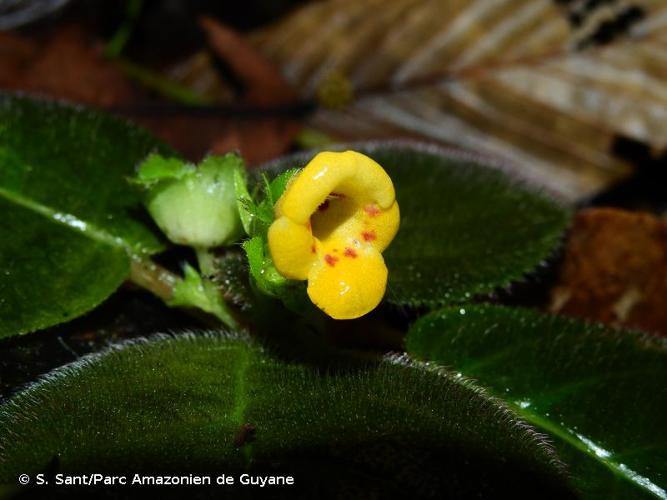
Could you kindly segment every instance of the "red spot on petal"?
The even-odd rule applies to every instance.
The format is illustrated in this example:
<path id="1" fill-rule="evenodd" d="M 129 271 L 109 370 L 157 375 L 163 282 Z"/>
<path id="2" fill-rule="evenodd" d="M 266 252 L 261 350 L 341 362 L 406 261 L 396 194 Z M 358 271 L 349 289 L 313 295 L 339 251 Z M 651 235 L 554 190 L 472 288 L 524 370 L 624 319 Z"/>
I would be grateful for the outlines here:
<path id="1" fill-rule="evenodd" d="M 372 231 L 366 231 L 362 232 L 362 236 L 365 242 L 366 241 L 367 242 L 372 241 L 377 239 L 377 237 L 375 231 L 370 230 Z"/>
<path id="2" fill-rule="evenodd" d="M 356 258 L 357 256 L 357 254 L 355 250 L 351 248 L 347 247 L 346 248 L 344 254 L 347 257 Z"/>
<path id="3" fill-rule="evenodd" d="M 325 200 L 322 204 L 319 205 L 318 210 L 319 211 L 324 211 L 328 209 L 329 207 L 329 200 Z"/>
<path id="4" fill-rule="evenodd" d="M 371 217 L 375 217 L 381 213 L 381 211 L 377 206 L 373 205 L 368 205 L 364 207 L 364 211 Z"/>
<path id="5" fill-rule="evenodd" d="M 311 246 L 311 253 L 315 254 L 316 252 L 316 246 L 314 242 Z"/>
<path id="6" fill-rule="evenodd" d="M 337 261 L 339 260 L 338 257 L 333 256 L 329 254 L 326 254 L 324 258 L 325 262 L 332 267 L 334 267 Z"/>

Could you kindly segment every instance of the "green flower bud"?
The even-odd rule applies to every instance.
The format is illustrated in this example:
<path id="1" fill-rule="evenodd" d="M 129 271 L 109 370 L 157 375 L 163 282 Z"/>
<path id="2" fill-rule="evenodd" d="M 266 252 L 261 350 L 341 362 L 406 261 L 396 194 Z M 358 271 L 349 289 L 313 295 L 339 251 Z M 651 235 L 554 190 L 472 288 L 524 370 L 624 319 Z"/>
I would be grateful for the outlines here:
<path id="1" fill-rule="evenodd" d="M 174 158 L 165 158 L 152 153 L 139 167 L 135 182 L 147 188 L 146 205 L 152 217 L 160 228 L 172 242 L 199 248 L 208 248 L 232 243 L 242 235 L 242 227 L 236 197 L 234 179 L 241 175 L 245 179 L 245 169 L 241 158 L 235 154 L 229 154 L 222 156 L 207 156 L 197 167 Z"/>

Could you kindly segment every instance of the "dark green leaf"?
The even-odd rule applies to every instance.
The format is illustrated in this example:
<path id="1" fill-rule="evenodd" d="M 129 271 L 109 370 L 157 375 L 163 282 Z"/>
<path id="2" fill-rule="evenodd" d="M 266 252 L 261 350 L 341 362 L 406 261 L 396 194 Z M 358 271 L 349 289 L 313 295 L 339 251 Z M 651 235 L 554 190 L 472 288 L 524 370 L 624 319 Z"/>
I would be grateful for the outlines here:
<path id="1" fill-rule="evenodd" d="M 459 152 L 420 145 L 381 143 L 367 143 L 348 146 L 372 157 L 386 169 L 394 183 L 401 212 L 401 226 L 396 238 L 384 254 L 389 271 L 387 299 L 395 304 L 435 306 L 469 299 L 473 295 L 487 293 L 509 284 L 531 271 L 552 252 L 569 220 L 569 212 L 548 197 L 519 183 L 501 171 L 498 166 Z M 311 152 L 285 158 L 268 166 L 275 171 L 305 165 L 315 154 Z"/>
<path id="2" fill-rule="evenodd" d="M 571 466 L 577 484 L 586 498 L 667 498 L 667 344 L 665 340 L 555 316 L 543 315 L 533 311 L 490 306 L 467 306 L 434 312 L 418 320 L 407 336 L 407 351 L 420 358 L 434 361 L 477 380 L 503 399 L 529 422 L 554 436 L 561 454 Z"/>
<path id="3" fill-rule="evenodd" d="M 317 374 L 307 368 L 278 362 L 242 338 L 218 335 L 165 337 L 123 346 L 61 368 L 0 407 L 0 482 L 13 483 L 19 473 L 33 474 L 46 470 L 65 473 L 97 472 L 130 473 L 233 473 L 247 470 L 294 474 L 298 490 L 306 496 L 353 497 L 462 497 L 508 493 L 518 496 L 568 497 L 561 465 L 549 444 L 505 407 L 463 378 L 453 378 L 439 371 L 393 359 L 365 371 L 334 375 Z M 293 499 L 296 489 L 271 490 Z"/>
<path id="4" fill-rule="evenodd" d="M 149 134 L 122 121 L 90 110 L 20 96 L 0 95 L 0 271 L 0 337 L 37 330 L 76 317 L 97 305 L 118 287 L 128 274 L 129 254 L 154 252 L 161 247 L 157 238 L 136 216 L 140 206 L 138 194 L 127 185 L 126 177 L 132 174 L 135 164 L 153 150 L 162 148 Z"/>

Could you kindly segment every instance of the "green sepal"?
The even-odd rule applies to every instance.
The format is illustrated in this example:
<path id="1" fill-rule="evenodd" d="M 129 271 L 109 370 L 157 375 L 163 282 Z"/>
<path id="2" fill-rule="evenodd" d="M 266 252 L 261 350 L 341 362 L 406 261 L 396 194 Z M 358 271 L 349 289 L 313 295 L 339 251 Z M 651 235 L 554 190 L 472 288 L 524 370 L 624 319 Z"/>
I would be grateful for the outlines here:
<path id="1" fill-rule="evenodd" d="M 214 283 L 206 279 L 202 279 L 201 275 L 189 264 L 185 264 L 184 269 L 184 278 L 175 284 L 172 298 L 168 303 L 169 306 L 184 307 L 193 307 L 198 308 L 217 317 L 230 327 L 238 327 L 237 323 L 231 311 L 224 301 L 222 295 Z"/>
<path id="2" fill-rule="evenodd" d="M 248 259 L 249 269 L 250 274 L 260 291 L 273 297 L 280 297 L 281 293 L 281 289 L 287 285 L 289 280 L 282 276 L 276 269 L 270 256 L 266 250 L 266 244 L 263 238 L 259 236 L 254 237 L 245 241 L 242 246 Z"/>
<path id="3" fill-rule="evenodd" d="M 268 245 L 263 237 L 257 236 L 244 242 L 242 246 L 247 256 L 250 276 L 258 291 L 268 296 L 281 300 L 287 308 L 302 315 L 314 307 L 307 297 L 305 290 L 305 282 L 285 278 L 278 271 L 275 266 L 268 250 Z"/>
<path id="4" fill-rule="evenodd" d="M 244 230 L 248 235 L 252 234 L 253 221 L 256 215 L 256 206 L 249 192 L 247 184 L 247 176 L 245 170 L 234 170 L 234 186 L 240 219 Z"/>
<path id="5" fill-rule="evenodd" d="M 133 183 L 149 188 L 162 181 L 169 180 L 178 180 L 195 171 L 194 165 L 187 163 L 176 157 L 171 157 L 165 158 L 158 154 L 152 153 L 139 166 L 136 177 L 128 179 Z"/>
<path id="6" fill-rule="evenodd" d="M 286 189 L 289 183 L 292 179 L 301 169 L 296 168 L 292 168 L 282 173 L 276 177 L 270 182 L 269 187 L 270 192 L 274 203 L 280 198 Z"/>
<path id="7" fill-rule="evenodd" d="M 256 184 L 256 189 L 264 196 L 258 200 L 258 195 L 251 196 L 247 186 L 246 178 L 239 174 L 235 178 L 235 184 L 241 219 L 250 238 L 242 244 L 248 261 L 249 274 L 258 291 L 271 297 L 283 300 L 286 304 L 295 302 L 295 289 L 300 289 L 296 295 L 302 296 L 296 301 L 300 303 L 305 295 L 300 282 L 287 279 L 280 274 L 273 263 L 267 244 L 267 231 L 274 219 L 275 204 L 285 190 L 288 183 L 298 169 L 289 169 L 271 180 L 264 174 Z"/>

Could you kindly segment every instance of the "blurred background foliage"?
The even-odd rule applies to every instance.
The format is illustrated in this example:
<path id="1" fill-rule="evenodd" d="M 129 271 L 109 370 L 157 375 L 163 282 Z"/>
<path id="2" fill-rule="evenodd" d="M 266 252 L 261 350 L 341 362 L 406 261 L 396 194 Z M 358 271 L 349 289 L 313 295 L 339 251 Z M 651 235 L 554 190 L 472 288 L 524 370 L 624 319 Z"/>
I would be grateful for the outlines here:
<path id="1" fill-rule="evenodd" d="M 667 136 L 667 4 L 659 0 L 504 0 L 492 1 L 392 0 L 252 1 L 231 4 L 213 1 L 153 1 L 99 2 L 64 0 L 47 2 L 11 1 L 0 12 L 5 28 L 22 7 L 27 14 L 22 27 L 1 37 L 0 87 L 35 90 L 111 107 L 137 118 L 191 157 L 238 148 L 253 162 L 264 161 L 297 146 L 338 140 L 409 137 L 466 148 L 504 160 L 522 177 L 533 180 L 570 201 L 584 202 L 611 195 L 613 203 L 664 207 L 664 197 L 654 184 L 665 179 L 664 164 Z M 155 102 L 155 94 L 168 98 Z"/>

